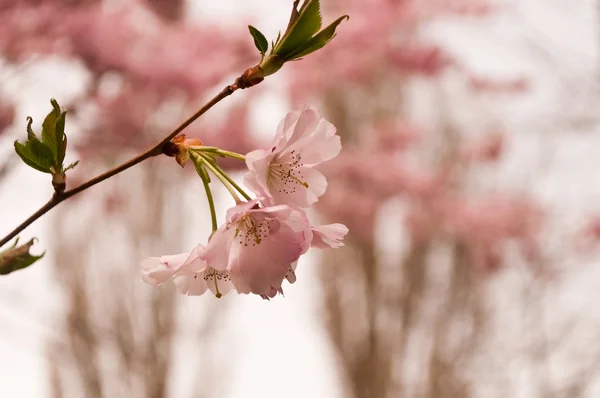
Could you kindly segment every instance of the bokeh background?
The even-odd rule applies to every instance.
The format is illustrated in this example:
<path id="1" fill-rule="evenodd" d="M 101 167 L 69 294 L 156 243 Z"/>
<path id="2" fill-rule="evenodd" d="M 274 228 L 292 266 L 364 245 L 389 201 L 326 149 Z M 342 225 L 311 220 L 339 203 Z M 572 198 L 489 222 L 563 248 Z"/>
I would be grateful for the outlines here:
<path id="1" fill-rule="evenodd" d="M 588 0 L 321 0 L 325 22 L 349 13 L 333 42 L 321 51 L 286 67 L 253 89 L 237 92 L 185 131 L 209 144 L 242 153 L 266 145 L 284 114 L 310 103 L 337 126 L 344 148 L 341 156 L 323 166 L 330 187 L 310 216 L 322 222 L 343 222 L 351 229 L 344 248 L 326 252 L 312 251 L 299 262 L 298 282 L 270 302 L 246 295 L 181 297 L 169 286 L 154 289 L 141 282 L 137 265 L 140 257 L 186 251 L 209 236 L 210 218 L 199 178 L 167 157 L 153 159 L 71 199 L 20 235 L 40 239 L 34 250 L 48 254 L 31 268 L 0 278 L 0 397 L 443 397 L 600 397 L 600 247 L 600 55 L 600 2 Z M 293 0 L 0 0 L 0 234 L 7 233 L 52 195 L 49 178 L 19 163 L 11 142 L 25 136 L 25 117 L 31 115 L 38 127 L 55 97 L 68 111 L 69 160 L 82 160 L 67 182 L 72 186 L 149 147 L 258 59 L 246 27 L 250 22 L 272 39 L 287 23 Z M 222 189 L 216 189 L 220 217 L 233 202 Z M 237 179 L 243 176 L 243 163 L 225 164 Z"/>

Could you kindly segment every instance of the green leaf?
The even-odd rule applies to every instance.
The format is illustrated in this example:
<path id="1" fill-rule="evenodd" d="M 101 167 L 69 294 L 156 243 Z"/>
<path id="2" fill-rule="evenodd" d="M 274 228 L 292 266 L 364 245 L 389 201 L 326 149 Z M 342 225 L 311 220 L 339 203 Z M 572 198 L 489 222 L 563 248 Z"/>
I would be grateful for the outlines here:
<path id="1" fill-rule="evenodd" d="M 46 117 L 42 124 L 42 141 L 52 152 L 57 168 L 62 165 L 62 161 L 64 160 L 66 145 L 64 131 L 66 111 L 63 111 L 55 99 L 50 100 L 53 109 Z"/>
<path id="2" fill-rule="evenodd" d="M 57 148 L 56 146 L 57 152 L 56 163 L 58 166 L 62 166 L 66 153 L 67 142 L 67 138 L 64 132 L 65 124 L 66 112 L 62 112 L 58 118 L 55 125 L 55 135 L 57 143 Z"/>
<path id="3" fill-rule="evenodd" d="M 52 153 L 45 145 L 36 138 L 27 141 L 23 144 L 17 141 L 14 142 L 15 151 L 24 162 L 31 167 L 39 171 L 47 173 L 51 173 L 51 169 L 53 165 L 54 161 Z"/>
<path id="4" fill-rule="evenodd" d="M 48 146 L 52 152 L 54 159 L 56 159 L 58 151 L 57 148 L 58 144 L 56 139 L 55 126 L 57 120 L 60 115 L 60 109 L 58 105 L 54 99 L 51 99 L 53 110 L 47 115 L 42 124 L 42 142 Z"/>
<path id="5" fill-rule="evenodd" d="M 38 159 L 39 163 L 37 163 L 43 165 L 47 164 L 52 167 L 53 163 L 53 154 L 50 148 L 42 142 L 38 140 L 29 140 L 28 143 L 34 158 Z"/>
<path id="6" fill-rule="evenodd" d="M 43 168 L 32 161 L 30 159 L 32 156 L 30 152 L 28 147 L 23 144 L 19 143 L 18 140 L 14 142 L 15 151 L 22 160 L 25 163 L 29 166 L 39 171 L 43 172 L 50 173 L 49 168 Z"/>
<path id="7" fill-rule="evenodd" d="M 59 105 L 55 99 L 51 99 L 52 111 L 47 115 L 42 124 L 42 129 L 41 140 L 36 136 L 31 127 L 33 121 L 31 117 L 27 117 L 27 140 L 23 143 L 16 141 L 14 142 L 15 150 L 21 159 L 29 166 L 39 171 L 52 174 L 53 178 L 53 184 L 57 181 L 64 181 L 64 168 L 63 164 L 66 153 L 67 143 L 67 138 L 64 133 L 66 117 L 66 111 Z M 66 168 L 70 169 L 76 166 L 77 161 Z"/>
<path id="8" fill-rule="evenodd" d="M 273 43 L 272 41 L 271 54 L 272 54 L 275 48 L 279 43 L 281 38 L 281 31 L 279 31 L 278 34 L 277 38 Z"/>
<path id="9" fill-rule="evenodd" d="M 79 161 L 79 160 L 76 161 L 70 164 L 65 168 L 64 168 L 63 172 L 65 172 L 76 167 L 78 165 Z"/>
<path id="10" fill-rule="evenodd" d="M 289 55 L 290 59 L 297 59 L 301 57 L 305 56 L 322 48 L 336 36 L 335 30 L 340 23 L 345 19 L 349 19 L 349 15 L 344 15 L 333 22 L 328 26 L 316 35 L 306 42 L 303 46 L 299 47 L 296 51 Z"/>
<path id="11" fill-rule="evenodd" d="M 31 128 L 31 124 L 32 124 L 33 120 L 32 118 L 28 116 L 26 120 L 27 120 L 27 124 L 26 128 L 27 134 L 28 139 L 38 139 L 37 137 Z"/>
<path id="12" fill-rule="evenodd" d="M 17 238 L 14 244 L 9 248 L 1 252 L 0 253 L 0 275 L 6 275 L 15 271 L 26 268 L 33 264 L 44 256 L 45 252 L 38 256 L 32 255 L 29 251 L 35 242 L 35 237 L 23 245 L 16 247 L 19 239 Z"/>
<path id="13" fill-rule="evenodd" d="M 296 0 L 294 6 L 288 27 L 277 47 L 273 52 L 287 59 L 289 54 L 294 52 L 315 34 L 318 32 L 322 25 L 319 0 L 305 0 L 299 11 L 295 11 L 298 3 Z"/>
<path id="14" fill-rule="evenodd" d="M 290 29 L 292 25 L 296 22 L 299 17 L 298 5 L 300 0 L 294 0 L 292 11 L 288 25 L 286 29 L 286 32 Z"/>
<path id="15" fill-rule="evenodd" d="M 263 56 L 265 55 L 268 49 L 269 45 L 267 40 L 263 33 L 251 25 L 248 25 L 249 30 L 254 40 L 254 43 L 256 47 Z"/>

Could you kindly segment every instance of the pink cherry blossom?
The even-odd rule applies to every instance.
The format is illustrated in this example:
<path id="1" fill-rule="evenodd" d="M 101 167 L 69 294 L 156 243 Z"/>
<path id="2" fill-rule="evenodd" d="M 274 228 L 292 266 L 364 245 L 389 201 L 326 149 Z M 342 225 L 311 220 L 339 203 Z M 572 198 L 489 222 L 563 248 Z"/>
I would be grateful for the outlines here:
<path id="1" fill-rule="evenodd" d="M 308 220 L 304 213 L 285 205 L 281 205 L 259 208 L 257 199 L 234 206 L 228 211 L 226 223 L 214 233 L 206 249 L 205 258 L 214 269 L 228 271 L 234 286 L 239 293 L 252 293 L 260 295 L 264 298 L 273 296 L 281 290 L 282 281 L 287 276 L 294 279 L 292 264 L 309 249 L 312 239 L 312 234 Z"/>
<path id="2" fill-rule="evenodd" d="M 311 227 L 304 212 L 282 205 L 260 208 L 258 198 L 251 201 L 239 204 L 228 211 L 226 223 L 214 233 L 205 249 L 201 244 L 188 253 L 147 258 L 141 261 L 142 278 L 145 282 L 154 286 L 159 286 L 172 279 L 179 293 L 187 295 L 200 295 L 209 290 L 219 297 L 234 288 L 240 293 L 254 293 L 266 299 L 272 298 L 278 293 L 283 293 L 281 285 L 284 279 L 294 284 L 296 278 L 295 271 L 298 258 L 308 250 L 311 245 L 317 247 L 339 247 L 343 238 L 347 232 L 347 228 L 340 224 L 335 224 L 317 227 Z M 313 231 L 319 236 L 313 241 Z"/>
<path id="3" fill-rule="evenodd" d="M 167 255 L 159 257 L 151 257 L 143 259 L 140 264 L 142 271 L 142 280 L 147 283 L 154 286 L 159 286 L 172 279 L 179 293 L 186 295 L 200 295 L 209 290 L 218 297 L 228 292 L 232 287 L 231 279 L 226 271 L 220 270 L 216 270 L 208 265 L 208 263 L 205 259 L 205 249 L 202 245 L 198 245 L 191 253 L 184 253 L 173 255 Z"/>
<path id="4" fill-rule="evenodd" d="M 338 155 L 341 149 L 340 137 L 336 135 L 336 128 L 326 120 L 314 109 L 308 107 L 299 112 L 289 113 L 280 123 L 277 129 L 277 133 L 268 149 L 252 151 L 246 155 L 246 162 L 249 170 L 244 179 L 244 183 L 258 196 L 266 198 L 266 202 L 271 205 L 284 204 L 294 207 L 306 208 L 315 203 L 327 188 L 327 182 L 324 176 L 313 167 Z"/>

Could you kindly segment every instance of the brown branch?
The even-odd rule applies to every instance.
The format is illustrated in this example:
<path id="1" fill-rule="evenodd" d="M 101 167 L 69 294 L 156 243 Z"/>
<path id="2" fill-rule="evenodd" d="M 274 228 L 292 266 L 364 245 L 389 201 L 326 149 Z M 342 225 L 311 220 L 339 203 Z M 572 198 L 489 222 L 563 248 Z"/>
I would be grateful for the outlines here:
<path id="1" fill-rule="evenodd" d="M 195 113 L 182 123 L 153 147 L 116 167 L 105 172 L 93 178 L 70 190 L 62 192 L 56 192 L 50 200 L 0 241 L 0 247 L 7 243 L 35 221 L 59 204 L 69 198 L 95 185 L 120 173 L 136 165 L 149 158 L 162 154 L 163 146 L 180 133 L 193 122 L 219 102 L 233 93 L 238 87 L 235 83 L 233 86 L 229 85 L 226 87 L 217 95 L 209 101 Z"/>

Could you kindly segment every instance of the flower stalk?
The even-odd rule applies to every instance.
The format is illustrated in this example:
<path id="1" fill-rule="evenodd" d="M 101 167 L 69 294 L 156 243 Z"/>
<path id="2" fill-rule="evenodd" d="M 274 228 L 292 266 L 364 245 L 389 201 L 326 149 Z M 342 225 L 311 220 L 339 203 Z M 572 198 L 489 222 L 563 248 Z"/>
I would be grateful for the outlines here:
<path id="1" fill-rule="evenodd" d="M 240 199 L 230 182 L 230 178 L 221 170 L 216 165 L 213 158 L 212 160 L 207 156 L 201 153 L 195 152 L 191 152 L 191 158 L 196 162 L 200 164 L 208 169 L 218 178 L 234 199 L 236 203 L 241 203 Z"/>
<path id="2" fill-rule="evenodd" d="M 210 187 L 210 179 L 207 172 L 203 169 L 204 173 L 200 176 L 203 182 L 203 183 L 207 197 L 207 199 L 209 206 L 211 216 L 212 232 L 213 233 L 218 229 L 218 225 L 214 201 Z"/>
<path id="3" fill-rule="evenodd" d="M 208 146 L 190 146 L 189 149 L 195 150 L 201 152 L 205 152 L 218 155 L 222 157 L 227 157 L 232 158 L 238 160 L 245 161 L 245 156 L 241 154 L 229 151 L 224 150 L 216 147 Z"/>
<path id="4" fill-rule="evenodd" d="M 251 200 L 251 198 L 234 180 L 223 170 L 215 163 L 214 166 L 217 171 L 241 194 L 246 200 Z"/>

